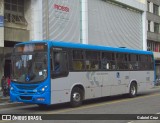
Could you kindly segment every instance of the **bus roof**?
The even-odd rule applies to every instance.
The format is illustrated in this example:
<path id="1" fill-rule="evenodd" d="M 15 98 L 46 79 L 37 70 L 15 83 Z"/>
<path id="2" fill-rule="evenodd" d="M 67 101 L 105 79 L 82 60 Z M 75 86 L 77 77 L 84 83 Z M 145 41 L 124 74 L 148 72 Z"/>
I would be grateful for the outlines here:
<path id="1" fill-rule="evenodd" d="M 94 45 L 83 44 L 70 42 L 59 41 L 51 40 L 43 40 L 41 41 L 33 41 L 25 42 L 17 44 L 17 45 L 21 44 L 36 43 L 47 43 L 51 46 L 61 47 L 72 48 L 85 49 L 92 50 L 107 51 L 112 51 L 117 52 L 128 53 L 143 54 L 153 55 L 153 52 L 149 51 L 138 50 L 134 49 L 123 48 L 113 47 L 106 46 Z"/>

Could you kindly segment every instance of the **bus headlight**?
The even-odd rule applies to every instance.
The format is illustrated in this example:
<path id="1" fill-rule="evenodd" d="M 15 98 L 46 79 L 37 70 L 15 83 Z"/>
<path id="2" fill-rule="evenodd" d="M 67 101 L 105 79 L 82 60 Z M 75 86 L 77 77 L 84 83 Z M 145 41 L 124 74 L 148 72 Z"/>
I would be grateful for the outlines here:
<path id="1" fill-rule="evenodd" d="M 47 89 L 47 86 L 45 86 L 41 88 L 40 91 L 43 92 Z"/>
<path id="2" fill-rule="evenodd" d="M 12 87 L 10 87 L 10 90 L 13 91 L 15 89 Z"/>
<path id="3" fill-rule="evenodd" d="M 45 90 L 44 86 L 41 90 L 42 91 L 44 92 Z"/>

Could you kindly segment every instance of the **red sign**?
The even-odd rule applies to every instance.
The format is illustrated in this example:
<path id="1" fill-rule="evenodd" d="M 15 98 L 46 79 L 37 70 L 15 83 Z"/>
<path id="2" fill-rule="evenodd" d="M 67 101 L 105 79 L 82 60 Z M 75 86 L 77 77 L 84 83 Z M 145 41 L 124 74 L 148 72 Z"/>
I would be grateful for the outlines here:
<path id="1" fill-rule="evenodd" d="M 56 4 L 54 4 L 54 9 L 59 10 L 66 12 L 69 12 L 69 8 L 68 7 Z"/>

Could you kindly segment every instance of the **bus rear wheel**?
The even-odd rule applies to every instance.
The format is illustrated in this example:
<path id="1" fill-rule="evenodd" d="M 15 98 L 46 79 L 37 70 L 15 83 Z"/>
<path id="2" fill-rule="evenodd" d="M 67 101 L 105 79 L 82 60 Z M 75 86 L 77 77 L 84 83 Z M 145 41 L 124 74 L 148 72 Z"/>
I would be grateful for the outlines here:
<path id="1" fill-rule="evenodd" d="M 83 95 L 83 91 L 78 87 L 74 87 L 72 90 L 71 95 L 71 99 L 70 103 L 72 107 L 77 107 L 81 105 L 82 105 Z"/>
<path id="2" fill-rule="evenodd" d="M 130 87 L 129 96 L 130 98 L 131 96 L 131 98 L 136 96 L 137 94 L 137 87 L 136 83 L 131 83 Z"/>

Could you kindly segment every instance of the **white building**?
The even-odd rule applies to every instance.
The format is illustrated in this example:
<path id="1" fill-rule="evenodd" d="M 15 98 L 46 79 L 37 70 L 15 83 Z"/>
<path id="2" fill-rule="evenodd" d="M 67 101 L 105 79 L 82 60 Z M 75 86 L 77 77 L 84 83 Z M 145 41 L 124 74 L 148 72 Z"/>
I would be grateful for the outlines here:
<path id="1" fill-rule="evenodd" d="M 50 39 L 67 41 L 80 42 L 80 43 L 104 45 L 110 46 L 125 47 L 137 49 L 142 49 L 146 50 L 146 0 L 115 0 L 113 3 L 113 0 L 63 0 L 59 1 L 55 0 L 45 0 L 43 3 L 43 11 L 42 15 L 43 19 L 43 31 L 42 31 L 44 39 Z"/>

